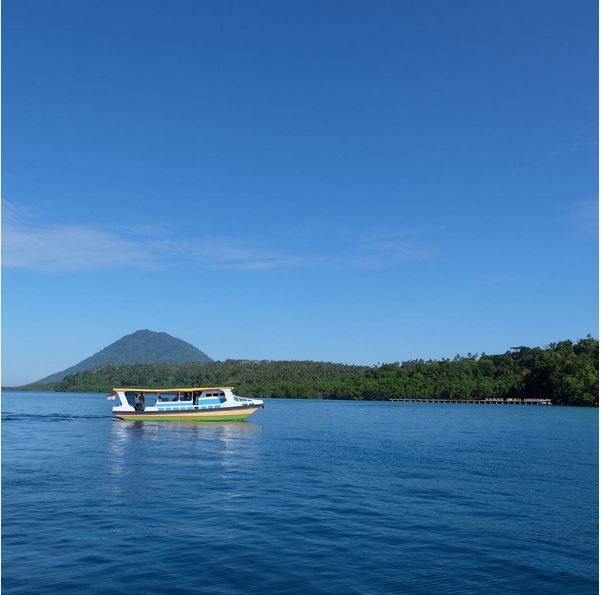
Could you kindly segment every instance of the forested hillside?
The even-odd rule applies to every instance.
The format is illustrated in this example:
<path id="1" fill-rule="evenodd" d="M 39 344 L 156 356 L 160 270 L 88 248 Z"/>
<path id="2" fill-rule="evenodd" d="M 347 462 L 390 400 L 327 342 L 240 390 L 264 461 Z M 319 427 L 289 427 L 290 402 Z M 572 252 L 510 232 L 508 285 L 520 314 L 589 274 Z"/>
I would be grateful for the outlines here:
<path id="1" fill-rule="evenodd" d="M 227 385 L 235 386 L 240 395 L 256 397 L 278 397 L 383 400 L 393 398 L 477 399 L 487 397 L 547 397 L 559 404 L 592 405 L 598 403 L 598 340 L 588 337 L 576 342 L 564 341 L 541 348 L 516 347 L 501 355 L 476 354 L 434 361 L 417 360 L 371 367 L 307 361 L 252 361 L 230 360 L 205 364 L 154 364 L 109 366 L 99 370 L 82 372 L 65 378 L 53 387 L 56 391 L 105 391 L 120 386 L 171 387 Z"/>

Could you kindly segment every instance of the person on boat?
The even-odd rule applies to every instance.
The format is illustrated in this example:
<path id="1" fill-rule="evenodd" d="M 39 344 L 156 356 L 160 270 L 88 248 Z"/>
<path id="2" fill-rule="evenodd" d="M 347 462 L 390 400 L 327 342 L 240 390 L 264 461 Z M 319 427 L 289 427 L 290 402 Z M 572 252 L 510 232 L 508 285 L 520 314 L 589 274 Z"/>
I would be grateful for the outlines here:
<path id="1" fill-rule="evenodd" d="M 138 410 L 143 411 L 144 411 L 145 407 L 145 398 L 143 393 L 140 393 L 140 401 L 139 403 L 140 409 Z"/>

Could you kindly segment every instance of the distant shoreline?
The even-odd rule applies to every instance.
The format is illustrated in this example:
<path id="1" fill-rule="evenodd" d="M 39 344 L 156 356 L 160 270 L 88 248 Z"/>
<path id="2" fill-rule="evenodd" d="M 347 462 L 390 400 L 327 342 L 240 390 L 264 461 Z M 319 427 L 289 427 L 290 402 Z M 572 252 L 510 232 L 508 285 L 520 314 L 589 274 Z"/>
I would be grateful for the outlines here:
<path id="1" fill-rule="evenodd" d="M 337 398 L 314 396 L 273 396 L 263 396 L 261 398 L 279 400 L 320 401 L 343 402 L 388 402 L 394 404 L 427 404 L 431 405 L 444 404 L 455 404 L 490 406 L 507 406 L 532 408 L 539 407 L 557 407 L 598 408 L 600 404 L 584 405 L 578 405 L 559 403 L 552 403 L 545 405 L 539 405 L 524 403 L 514 403 L 510 402 L 504 403 L 491 403 L 486 401 L 487 397 L 480 399 L 452 399 L 445 401 L 440 401 L 427 398 L 422 398 L 398 400 L 394 398 L 361 398 L 355 399 Z M 61 391 L 24 388 L 6 387 L 0 387 L 1 392 L 17 392 L 27 394 L 32 393 L 71 394 L 86 394 L 103 395 L 112 389 L 100 391 Z"/>

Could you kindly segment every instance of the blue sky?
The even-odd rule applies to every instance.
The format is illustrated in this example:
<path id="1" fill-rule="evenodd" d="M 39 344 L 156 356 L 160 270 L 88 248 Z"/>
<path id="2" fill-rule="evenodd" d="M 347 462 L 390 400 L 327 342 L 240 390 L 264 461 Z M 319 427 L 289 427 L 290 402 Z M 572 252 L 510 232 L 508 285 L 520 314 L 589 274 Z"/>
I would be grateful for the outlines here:
<path id="1" fill-rule="evenodd" d="M 309 359 L 368 364 L 478 352 L 502 352 L 515 345 L 536 345 L 597 333 L 597 78 L 596 3 L 564 1 L 224 2 L 127 0 L 70 1 L 6 0 L 3 4 L 3 384 L 20 384 L 70 366 L 127 333 L 143 328 L 165 331 L 193 343 L 214 358 Z"/>

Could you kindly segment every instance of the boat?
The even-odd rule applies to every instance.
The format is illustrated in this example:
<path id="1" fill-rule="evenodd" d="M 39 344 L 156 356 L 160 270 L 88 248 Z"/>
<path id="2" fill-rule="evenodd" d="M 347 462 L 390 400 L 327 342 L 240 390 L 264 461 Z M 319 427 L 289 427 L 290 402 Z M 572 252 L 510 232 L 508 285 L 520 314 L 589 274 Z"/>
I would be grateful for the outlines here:
<path id="1" fill-rule="evenodd" d="M 111 399 L 119 398 L 120 404 L 112 408 L 115 417 L 120 420 L 133 421 L 198 421 L 209 422 L 242 421 L 259 409 L 264 407 L 262 400 L 245 398 L 233 394 L 233 387 L 203 387 L 163 389 L 135 388 L 127 388 L 115 388 L 106 398 Z M 153 397 L 155 401 L 153 405 L 145 406 Z"/>

